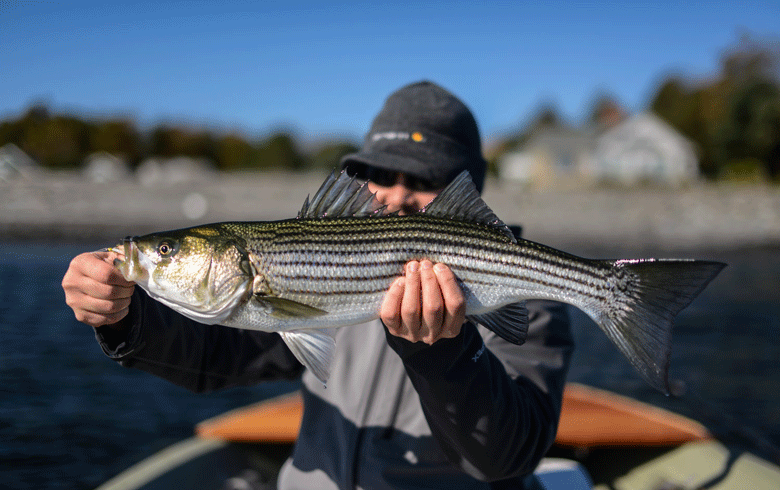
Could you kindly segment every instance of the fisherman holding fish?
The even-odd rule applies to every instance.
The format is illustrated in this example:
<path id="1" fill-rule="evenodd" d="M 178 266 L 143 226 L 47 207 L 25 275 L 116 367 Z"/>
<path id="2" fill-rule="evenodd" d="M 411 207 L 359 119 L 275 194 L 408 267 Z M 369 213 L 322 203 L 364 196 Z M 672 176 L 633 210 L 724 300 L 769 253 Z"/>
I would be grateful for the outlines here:
<path id="1" fill-rule="evenodd" d="M 294 220 L 263 223 L 223 223 L 130 238 L 109 251 L 84 254 L 74 258 L 63 280 L 66 300 L 79 320 L 94 327 L 103 352 L 121 364 L 141 369 L 197 392 L 303 375 L 304 417 L 295 450 L 279 474 L 279 489 L 395 488 L 535 488 L 532 472 L 554 441 L 572 345 L 566 306 L 530 297 L 570 302 L 590 315 L 652 385 L 666 390 L 671 321 L 723 266 L 705 261 L 599 261 L 583 259 L 515 237 L 479 197 L 486 171 L 477 125 L 469 109 L 453 95 L 431 82 L 418 82 L 392 93 L 375 119 L 360 152 L 343 157 L 344 174 L 330 177 Z"/>

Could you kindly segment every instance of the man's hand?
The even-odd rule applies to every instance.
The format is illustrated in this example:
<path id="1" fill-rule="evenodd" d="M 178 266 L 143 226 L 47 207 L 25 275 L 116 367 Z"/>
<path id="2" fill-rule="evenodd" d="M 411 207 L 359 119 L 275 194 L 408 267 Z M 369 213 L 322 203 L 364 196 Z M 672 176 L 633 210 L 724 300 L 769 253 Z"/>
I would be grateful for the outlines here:
<path id="1" fill-rule="evenodd" d="M 458 335 L 465 320 L 465 298 L 455 276 L 447 266 L 439 263 L 435 265 L 429 260 L 410 261 L 406 266 L 405 276 L 399 278 L 390 286 L 380 310 L 380 317 L 391 334 L 413 342 L 422 341 L 428 344 L 432 344 L 441 338 L 452 338 Z"/>
<path id="2" fill-rule="evenodd" d="M 76 319 L 93 327 L 115 324 L 127 315 L 129 311 L 130 299 L 134 289 L 134 283 L 126 281 L 119 271 L 113 265 L 113 260 L 118 256 L 116 253 L 99 251 L 81 254 L 74 258 L 65 274 L 62 282 L 67 304 L 73 309 Z"/>

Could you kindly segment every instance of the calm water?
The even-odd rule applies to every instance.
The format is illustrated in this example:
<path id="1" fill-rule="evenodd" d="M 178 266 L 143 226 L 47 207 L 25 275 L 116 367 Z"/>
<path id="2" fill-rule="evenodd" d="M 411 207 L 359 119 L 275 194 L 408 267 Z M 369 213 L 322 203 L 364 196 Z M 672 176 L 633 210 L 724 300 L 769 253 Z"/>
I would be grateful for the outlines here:
<path id="1" fill-rule="evenodd" d="M 0 474 L 0 487 L 26 489 L 90 489 L 136 462 L 167 445 L 191 435 L 195 422 L 292 388 L 290 384 L 271 384 L 207 395 L 195 395 L 143 373 L 121 367 L 104 357 L 94 340 L 91 329 L 75 321 L 59 284 L 71 258 L 79 252 L 97 249 L 100 245 L 0 244 Z M 650 390 L 592 323 L 575 312 L 575 334 L 579 343 L 570 378 L 666 406 L 719 427 L 744 424 L 743 431 L 780 444 L 780 342 L 777 337 L 780 330 L 780 249 L 694 254 L 702 258 L 722 260 L 731 264 L 677 320 L 671 377 L 683 381 L 687 394 L 681 398 L 666 398 Z"/>

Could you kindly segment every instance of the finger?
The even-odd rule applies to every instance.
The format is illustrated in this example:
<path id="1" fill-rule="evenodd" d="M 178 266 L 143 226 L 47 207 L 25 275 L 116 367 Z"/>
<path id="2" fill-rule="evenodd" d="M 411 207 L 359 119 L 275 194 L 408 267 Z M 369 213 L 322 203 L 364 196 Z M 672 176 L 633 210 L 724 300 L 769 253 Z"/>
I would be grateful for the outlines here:
<path id="1" fill-rule="evenodd" d="M 441 336 L 444 317 L 444 304 L 441 289 L 436 275 L 433 269 L 433 264 L 428 260 L 423 260 L 420 264 L 420 272 L 422 307 L 422 319 L 420 331 L 421 340 L 429 344 L 433 343 Z"/>
<path id="2" fill-rule="evenodd" d="M 100 262 L 90 262 L 91 270 L 95 278 L 106 284 L 111 284 L 126 287 L 134 283 L 127 281 L 118 269 L 114 265 L 115 258 L 124 258 L 124 256 L 114 252 L 98 251 L 89 254 Z"/>
<path id="3" fill-rule="evenodd" d="M 96 314 L 88 311 L 76 312 L 76 319 L 81 322 L 95 328 L 102 326 L 115 324 L 125 318 L 129 312 L 129 308 L 128 308 L 115 313 L 105 315 L 103 314 Z"/>
<path id="4" fill-rule="evenodd" d="M 112 251 L 105 250 L 100 250 L 92 252 L 91 251 L 91 255 L 105 262 L 112 262 L 114 258 L 121 256 L 117 253 Z"/>
<path id="5" fill-rule="evenodd" d="M 100 315 L 113 315 L 128 309 L 131 302 L 131 298 L 127 298 L 116 300 L 103 300 L 91 298 L 83 304 L 83 309 L 92 313 Z"/>
<path id="6" fill-rule="evenodd" d="M 63 287 L 67 284 L 78 284 L 86 278 L 105 284 L 110 284 L 128 287 L 134 283 L 126 281 L 120 272 L 113 265 L 113 259 L 119 255 L 109 252 L 89 252 L 77 256 L 72 260 L 64 278 Z"/>
<path id="7" fill-rule="evenodd" d="M 404 292 L 400 308 L 401 320 L 409 334 L 409 338 L 416 342 L 422 338 L 419 335 L 421 323 L 421 314 L 420 303 L 421 299 L 420 288 L 420 281 L 419 262 L 412 261 L 407 264 L 405 277 Z"/>
<path id="8" fill-rule="evenodd" d="M 381 320 L 388 329 L 393 335 L 400 336 L 403 334 L 400 313 L 400 307 L 404 292 L 404 287 L 405 281 L 404 277 L 398 277 L 391 285 L 386 294 L 380 309 L 379 315 Z"/>
<path id="9" fill-rule="evenodd" d="M 131 302 L 131 297 L 116 299 L 108 299 L 98 298 L 76 291 L 72 291 L 66 295 L 66 304 L 71 307 L 78 317 L 78 312 L 87 312 L 99 315 L 111 315 L 128 308 Z"/>
<path id="10" fill-rule="evenodd" d="M 76 319 L 93 327 L 116 323 L 126 316 L 129 312 L 130 298 L 117 301 L 97 300 L 86 295 L 72 294 L 65 300 L 73 310 Z"/>
<path id="11" fill-rule="evenodd" d="M 132 296 L 134 289 L 134 285 L 126 286 L 120 286 L 102 283 L 97 281 L 83 281 L 81 285 L 81 292 L 94 298 L 109 300 L 117 300 L 129 298 Z"/>
<path id="12" fill-rule="evenodd" d="M 443 301 L 443 321 L 441 337 L 448 338 L 456 337 L 460 333 L 462 326 L 465 321 L 466 300 L 461 287 L 455 275 L 450 268 L 443 264 L 437 263 L 433 269 L 439 285 Z"/>
<path id="13" fill-rule="evenodd" d="M 110 283 L 110 274 L 106 271 L 99 272 L 91 271 L 87 276 L 83 271 L 79 271 L 72 268 L 66 272 L 62 282 L 62 286 L 66 295 L 66 300 L 69 295 L 82 294 L 93 298 L 104 299 L 118 299 L 129 298 L 132 294 L 134 290 L 134 283 L 129 283 L 125 282 L 126 285 L 115 285 Z"/>

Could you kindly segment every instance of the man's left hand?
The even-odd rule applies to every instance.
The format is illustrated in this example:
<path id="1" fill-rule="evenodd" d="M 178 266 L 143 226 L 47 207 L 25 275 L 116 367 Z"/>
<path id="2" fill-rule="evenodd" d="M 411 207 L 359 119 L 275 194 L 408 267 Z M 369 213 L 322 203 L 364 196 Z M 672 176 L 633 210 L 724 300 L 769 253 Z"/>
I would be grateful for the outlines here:
<path id="1" fill-rule="evenodd" d="M 413 342 L 423 341 L 428 344 L 432 344 L 441 338 L 452 338 L 458 335 L 465 320 L 465 298 L 456 277 L 446 265 L 440 263 L 434 264 L 428 260 L 407 262 L 404 276 L 398 278 L 391 286 L 386 295 L 380 310 L 380 317 L 390 333 Z"/>

